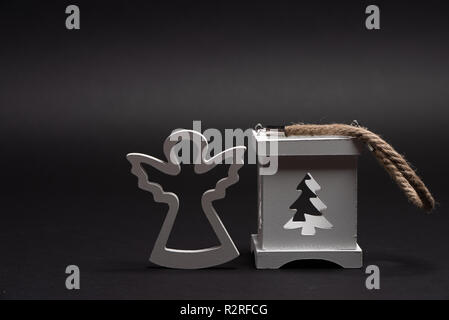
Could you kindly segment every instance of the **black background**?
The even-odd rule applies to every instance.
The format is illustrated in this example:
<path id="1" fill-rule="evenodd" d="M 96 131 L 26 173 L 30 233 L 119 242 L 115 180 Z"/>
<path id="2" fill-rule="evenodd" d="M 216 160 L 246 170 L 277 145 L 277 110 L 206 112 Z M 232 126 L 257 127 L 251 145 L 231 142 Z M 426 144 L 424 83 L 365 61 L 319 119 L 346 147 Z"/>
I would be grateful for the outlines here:
<path id="1" fill-rule="evenodd" d="M 369 31 L 364 28 L 366 1 L 127 1 L 0 2 L 0 138 L 1 144 L 0 297 L 4 299 L 32 298 L 215 299 L 390 298 L 449 298 L 449 218 L 447 214 L 447 128 L 449 93 L 449 4 L 445 1 L 374 1 L 381 8 L 381 30 Z M 344 270 L 321 264 L 300 263 L 277 271 L 255 270 L 249 250 L 249 236 L 256 231 L 256 171 L 253 164 L 242 168 L 240 183 L 229 189 L 226 199 L 218 201 L 215 206 L 242 255 L 225 265 L 205 270 L 169 270 L 150 264 L 147 260 L 166 212 L 166 206 L 154 203 L 151 195 L 139 189 L 124 155 L 136 151 L 162 157 L 162 142 L 172 129 L 192 126 L 192 120 L 203 120 L 203 128 L 249 128 L 260 122 L 267 124 L 350 122 L 354 119 L 382 135 L 410 160 L 433 192 L 440 206 L 429 216 L 412 207 L 367 151 L 360 160 L 359 179 L 359 243 L 365 252 L 365 265 L 376 264 L 381 268 L 381 289 L 375 292 L 366 290 L 364 270 Z M 184 213 L 179 215 L 170 244 L 191 247 L 215 242 L 201 213 L 196 213 L 197 198 L 217 177 L 195 177 L 186 169 L 177 181 L 170 181 L 170 188 L 184 195 Z M 81 291 L 65 290 L 65 266 L 75 264 L 81 268 Z M 65 29 L 65 6 L 77 3 L 81 11 L 81 31 Z"/>

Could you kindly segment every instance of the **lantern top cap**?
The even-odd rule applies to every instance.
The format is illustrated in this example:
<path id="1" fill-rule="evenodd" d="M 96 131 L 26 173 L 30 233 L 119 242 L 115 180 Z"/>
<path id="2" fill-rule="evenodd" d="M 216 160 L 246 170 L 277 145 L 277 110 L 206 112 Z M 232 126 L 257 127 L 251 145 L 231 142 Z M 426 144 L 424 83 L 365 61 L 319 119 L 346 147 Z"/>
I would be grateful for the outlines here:
<path id="1" fill-rule="evenodd" d="M 257 147 L 257 155 L 268 156 L 269 148 L 278 148 L 278 156 L 311 155 L 358 155 L 361 153 L 362 147 L 361 143 L 354 137 L 342 136 L 285 136 L 285 133 L 281 130 L 269 130 L 261 129 L 252 131 L 252 141 Z M 266 145 L 272 145 L 268 147 L 268 149 Z"/>

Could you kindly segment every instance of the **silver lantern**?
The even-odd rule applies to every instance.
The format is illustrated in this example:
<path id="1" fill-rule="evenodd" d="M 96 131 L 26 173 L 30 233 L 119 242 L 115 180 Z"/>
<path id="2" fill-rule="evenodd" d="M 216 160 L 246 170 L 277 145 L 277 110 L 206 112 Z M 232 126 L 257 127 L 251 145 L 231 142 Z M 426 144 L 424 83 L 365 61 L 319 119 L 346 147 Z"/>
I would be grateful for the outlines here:
<path id="1" fill-rule="evenodd" d="M 355 138 L 340 136 L 285 136 L 282 130 L 257 129 L 252 132 L 251 143 L 257 156 L 258 178 L 258 233 L 252 236 L 251 246 L 255 256 L 256 267 L 260 269 L 267 268 L 276 269 L 291 261 L 306 259 L 317 259 L 331 261 L 345 268 L 358 268 L 362 266 L 362 251 L 357 242 L 357 161 L 362 145 Z"/>

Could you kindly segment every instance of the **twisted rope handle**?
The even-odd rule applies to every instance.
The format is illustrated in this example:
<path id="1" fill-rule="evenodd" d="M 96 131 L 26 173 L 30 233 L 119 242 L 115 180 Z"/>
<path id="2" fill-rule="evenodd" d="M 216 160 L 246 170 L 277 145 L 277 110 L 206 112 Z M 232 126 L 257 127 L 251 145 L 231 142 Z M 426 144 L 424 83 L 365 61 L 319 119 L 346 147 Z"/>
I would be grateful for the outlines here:
<path id="1" fill-rule="evenodd" d="M 327 124 L 323 125 L 309 124 L 293 124 L 295 125 L 285 126 L 285 136 L 298 135 L 337 135 L 354 137 L 367 144 L 373 152 L 376 158 L 407 197 L 409 201 L 419 208 L 430 211 L 435 207 L 435 201 L 431 193 L 416 173 L 410 166 L 403 156 L 402 156 L 389 144 L 376 134 L 363 127 L 343 124 Z"/>

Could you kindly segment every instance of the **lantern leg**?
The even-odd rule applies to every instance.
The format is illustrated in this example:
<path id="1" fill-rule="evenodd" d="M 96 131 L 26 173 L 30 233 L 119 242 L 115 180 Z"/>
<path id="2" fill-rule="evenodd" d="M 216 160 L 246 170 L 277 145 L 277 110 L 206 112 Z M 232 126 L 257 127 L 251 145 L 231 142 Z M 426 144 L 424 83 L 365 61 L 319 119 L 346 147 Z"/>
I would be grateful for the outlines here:
<path id="1" fill-rule="evenodd" d="M 323 260 L 332 262 L 344 268 L 362 268 L 362 249 L 358 246 L 354 249 L 343 250 L 341 249 L 331 250 L 327 249 L 323 250 L 268 250 L 262 248 L 257 235 L 252 235 L 251 240 L 251 250 L 254 254 L 256 267 L 258 269 L 277 269 L 290 262 L 298 260 Z"/>

